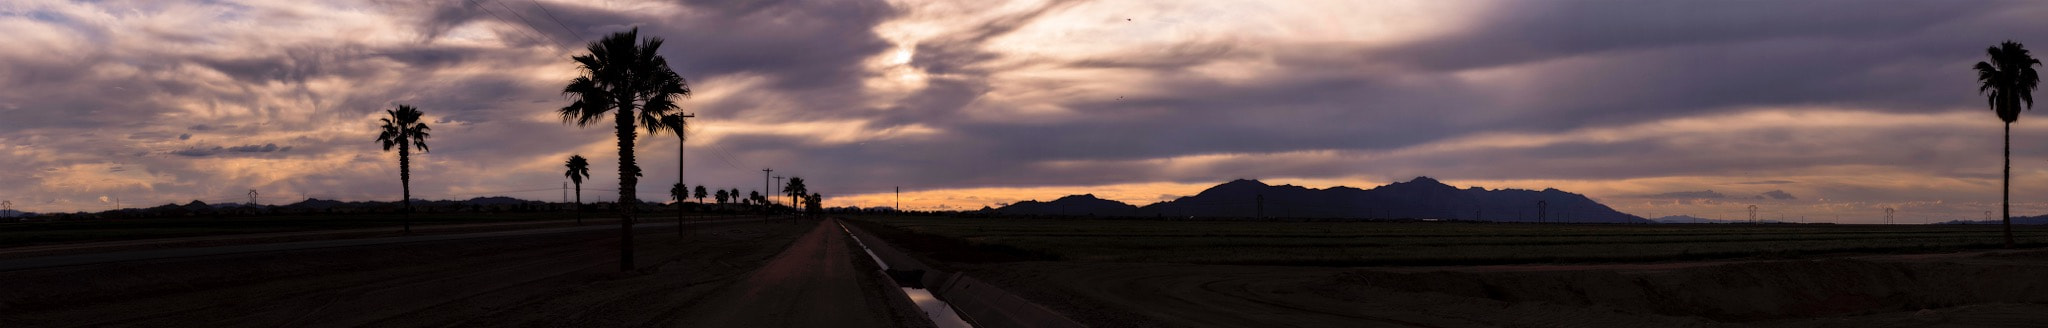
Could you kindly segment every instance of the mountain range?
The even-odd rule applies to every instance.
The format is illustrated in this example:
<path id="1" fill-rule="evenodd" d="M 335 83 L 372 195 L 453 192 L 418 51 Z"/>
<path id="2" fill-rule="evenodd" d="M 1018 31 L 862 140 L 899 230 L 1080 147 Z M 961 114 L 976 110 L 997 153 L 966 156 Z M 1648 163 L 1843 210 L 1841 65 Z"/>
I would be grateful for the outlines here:
<path id="1" fill-rule="evenodd" d="M 1536 222 L 1540 218 L 1550 222 L 1621 223 L 1650 223 L 1654 221 L 1617 211 L 1582 195 L 1554 189 L 1535 190 L 1513 189 L 1456 188 L 1427 177 L 1418 177 L 1412 180 L 1366 189 L 1339 186 L 1325 189 L 1316 189 L 1290 185 L 1272 186 L 1256 180 L 1235 180 L 1212 187 L 1193 195 L 1142 206 L 1137 206 L 1099 198 L 1089 194 L 1067 196 L 1048 202 L 1024 201 L 991 210 L 998 214 L 1062 216 L 1240 218 L 1263 217 L 1371 219 L 1432 219 L 1513 222 Z"/>

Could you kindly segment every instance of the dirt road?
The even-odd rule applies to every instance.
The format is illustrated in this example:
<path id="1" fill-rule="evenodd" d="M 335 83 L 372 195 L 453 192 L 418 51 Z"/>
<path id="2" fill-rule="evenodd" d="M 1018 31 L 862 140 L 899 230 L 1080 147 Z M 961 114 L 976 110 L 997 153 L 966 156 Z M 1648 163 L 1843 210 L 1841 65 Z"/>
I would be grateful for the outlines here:
<path id="1" fill-rule="evenodd" d="M 890 317 L 891 310 L 880 297 L 879 290 L 863 290 L 864 271 L 856 268 L 856 261 L 865 261 L 834 222 L 828 219 L 814 226 L 790 246 L 748 277 L 721 290 L 706 299 L 703 306 L 695 306 L 676 322 L 682 326 L 705 327 L 898 327 Z"/>
<path id="2" fill-rule="evenodd" d="M 742 278 L 814 227 L 815 220 L 802 225 L 785 223 L 728 223 L 689 229 L 692 234 L 679 240 L 672 228 L 636 228 L 636 261 L 643 266 L 638 272 L 617 272 L 617 233 L 609 230 L 234 254 L 78 265 L 0 272 L 0 327 L 132 326 L 651 326 L 681 324 L 678 316 L 690 308 L 719 303 L 705 297 Z"/>

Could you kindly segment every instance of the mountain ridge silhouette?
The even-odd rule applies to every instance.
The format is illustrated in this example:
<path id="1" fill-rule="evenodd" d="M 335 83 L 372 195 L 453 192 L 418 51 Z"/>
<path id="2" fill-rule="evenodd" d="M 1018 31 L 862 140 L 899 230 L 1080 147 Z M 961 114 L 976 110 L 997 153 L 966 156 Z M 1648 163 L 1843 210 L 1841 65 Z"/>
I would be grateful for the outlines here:
<path id="1" fill-rule="evenodd" d="M 1253 179 L 1236 179 L 1206 189 L 1193 195 L 1141 206 L 1098 198 L 1090 194 L 1072 195 L 1051 201 L 1025 201 L 994 209 L 995 214 L 1037 216 L 1245 218 L 1426 219 L 1506 222 L 1536 222 L 1542 215 L 1552 222 L 1602 223 L 1654 223 L 1641 217 L 1620 212 L 1582 195 L 1549 188 L 1542 190 L 1511 189 L 1457 188 L 1428 177 L 1418 177 L 1413 179 L 1365 189 L 1343 186 L 1319 189 L 1290 185 L 1270 185 Z M 1538 214 L 1538 200 L 1546 203 L 1547 215 Z"/>

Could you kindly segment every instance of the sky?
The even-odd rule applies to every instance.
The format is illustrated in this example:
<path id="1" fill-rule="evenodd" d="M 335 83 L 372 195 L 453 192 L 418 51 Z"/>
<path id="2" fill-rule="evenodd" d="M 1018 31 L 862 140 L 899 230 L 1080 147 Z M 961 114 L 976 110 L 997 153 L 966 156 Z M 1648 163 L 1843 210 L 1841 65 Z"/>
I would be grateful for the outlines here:
<path id="1" fill-rule="evenodd" d="M 1901 223 L 1983 218 L 1999 204 L 2002 123 L 1986 107 L 1970 66 L 2001 40 L 2048 45 L 2048 2 L 2028 1 L 908 1 L 635 1 L 462 0 L 438 1 L 14 1 L 0 5 L 0 153 L 0 198 L 34 212 L 88 211 L 189 202 L 243 202 L 257 189 L 260 203 L 285 204 L 305 199 L 396 200 L 400 191 L 396 156 L 375 142 L 377 118 L 400 103 L 421 108 L 433 129 L 429 151 L 412 158 L 414 198 L 453 199 L 500 195 L 557 202 L 563 198 L 563 160 L 579 153 L 593 162 L 584 200 L 615 200 L 617 150 L 611 127 L 566 125 L 553 111 L 570 103 L 559 91 L 580 72 L 568 58 L 603 36 L 632 28 L 667 41 L 660 51 L 694 91 L 680 106 L 697 116 L 687 137 L 640 134 L 641 198 L 664 200 L 683 163 L 688 184 L 762 191 L 765 174 L 801 177 L 832 206 L 894 206 L 924 209 L 968 209 L 1084 193 L 1140 205 L 1180 197 L 1235 178 L 1314 187 L 1369 187 L 1426 175 L 1459 187 L 1563 189 L 1638 215 L 1746 219 L 1749 204 L 1766 220 L 1871 223 L 1892 207 Z M 2048 123 L 2026 114 L 2012 128 L 2014 215 L 2048 214 Z"/>

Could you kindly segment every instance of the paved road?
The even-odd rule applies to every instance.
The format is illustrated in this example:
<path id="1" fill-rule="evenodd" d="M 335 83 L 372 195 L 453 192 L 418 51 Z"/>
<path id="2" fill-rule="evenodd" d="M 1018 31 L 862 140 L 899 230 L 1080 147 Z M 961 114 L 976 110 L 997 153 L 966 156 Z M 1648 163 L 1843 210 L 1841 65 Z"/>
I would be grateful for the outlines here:
<path id="1" fill-rule="evenodd" d="M 676 323 L 687 326 L 764 328 L 769 327 L 892 327 L 886 303 L 877 299 L 873 292 L 862 290 L 861 281 L 867 273 L 854 267 L 854 261 L 867 261 L 864 254 L 858 255 L 835 220 L 824 220 L 808 231 L 789 247 L 744 279 L 713 294 L 709 303 L 690 310 Z"/>

